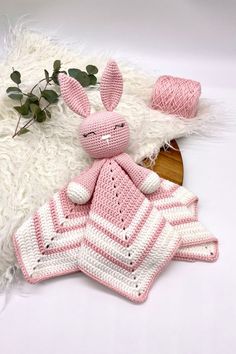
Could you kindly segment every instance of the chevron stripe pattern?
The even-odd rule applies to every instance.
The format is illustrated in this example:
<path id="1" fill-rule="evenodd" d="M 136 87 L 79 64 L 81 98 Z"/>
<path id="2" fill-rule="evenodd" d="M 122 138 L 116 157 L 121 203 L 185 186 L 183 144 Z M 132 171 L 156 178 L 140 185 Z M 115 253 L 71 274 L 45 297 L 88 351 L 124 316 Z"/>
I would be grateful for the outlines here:
<path id="1" fill-rule="evenodd" d="M 79 271 L 78 264 L 78 253 L 88 218 L 90 207 L 90 202 L 85 205 L 73 204 L 67 196 L 66 187 L 54 195 L 52 199 L 40 208 L 27 220 L 22 225 L 17 231 L 13 237 L 15 252 L 22 271 L 25 278 L 28 282 L 35 283 L 53 277 L 77 271 Z M 147 197 L 164 217 L 168 221 L 172 222 L 172 227 L 183 235 L 186 243 L 180 247 L 174 255 L 174 259 L 179 260 L 194 261 L 198 260 L 207 261 L 212 261 L 216 260 L 218 255 L 217 240 L 197 221 L 191 221 L 192 218 L 197 220 L 197 197 L 186 189 L 163 179 L 159 191 Z M 88 226 L 90 231 L 98 224 L 104 222 L 95 213 L 90 219 Z M 187 216 L 184 224 L 178 224 L 178 215 L 176 215 L 176 208 L 179 208 L 181 217 Z M 172 212 L 173 211 L 176 216 L 173 219 Z M 196 227 L 193 233 L 191 227 Z M 128 189 L 124 189 L 127 195 Z M 106 210 L 110 210 L 109 205 Z M 199 236 L 196 231 L 199 230 Z"/>
<path id="2" fill-rule="evenodd" d="M 15 252 L 25 279 L 31 283 L 35 283 L 53 277 L 77 271 L 78 270 L 77 261 L 78 250 L 83 236 L 83 232 L 88 216 L 90 205 L 88 204 L 81 206 L 72 203 L 66 194 L 65 188 L 54 195 L 52 199 L 36 211 L 34 215 L 27 220 L 17 231 L 13 237 Z"/>
<path id="3" fill-rule="evenodd" d="M 154 280 L 171 260 L 180 245 L 181 237 L 153 205 L 135 186 L 128 176 L 115 161 L 111 160 L 103 165 L 95 188 L 88 221 L 79 252 L 78 263 L 81 271 L 124 296 L 135 302 L 142 302 L 147 298 L 150 287 Z"/>
<path id="4" fill-rule="evenodd" d="M 161 187 L 158 191 L 147 197 L 159 211 L 161 211 L 163 216 L 175 229 L 181 237 L 182 243 L 180 248 L 173 259 L 182 260 L 194 261 L 198 260 L 205 261 L 215 261 L 218 256 L 218 241 L 198 220 L 197 210 L 198 198 L 192 193 L 185 188 L 166 180 L 161 180 Z"/>

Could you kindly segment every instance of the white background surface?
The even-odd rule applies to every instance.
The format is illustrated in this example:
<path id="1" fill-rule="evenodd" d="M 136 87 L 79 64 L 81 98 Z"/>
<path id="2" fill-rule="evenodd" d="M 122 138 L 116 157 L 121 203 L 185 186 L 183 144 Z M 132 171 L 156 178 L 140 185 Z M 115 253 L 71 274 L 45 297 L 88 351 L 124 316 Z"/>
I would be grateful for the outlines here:
<path id="1" fill-rule="evenodd" d="M 236 300 L 235 221 L 236 217 L 235 158 L 236 127 L 232 126 L 225 129 L 231 134 L 224 133 L 217 139 L 199 139 L 191 137 L 180 141 L 185 167 L 185 186 L 194 191 L 200 198 L 200 219 L 220 239 L 220 259 L 214 264 L 173 262 L 155 284 L 146 303 L 136 306 L 80 274 L 62 277 L 33 286 L 25 285 L 23 294 L 13 294 L 9 299 L 6 307 L 0 314 L 0 353 L 5 354 L 131 354 L 234 354 L 236 350 Z M 230 118 L 235 121 L 236 75 L 236 2 L 215 0 L 143 1 L 126 0 L 114 1 L 69 0 L 41 1 L 24 0 L 6 1 L 0 0 L 0 40 L 2 41 L 7 25 L 6 15 L 13 25 L 21 15 L 28 13 L 33 21 L 31 27 L 60 36 L 64 39 L 90 44 L 92 49 L 105 49 L 137 62 L 152 72 L 175 75 L 200 80 L 203 90 L 202 97 L 217 98 L 226 103 Z M 4 306 L 4 297 L 0 297 L 0 305 Z M 226 122 L 229 118 L 222 116 L 222 121 Z"/>

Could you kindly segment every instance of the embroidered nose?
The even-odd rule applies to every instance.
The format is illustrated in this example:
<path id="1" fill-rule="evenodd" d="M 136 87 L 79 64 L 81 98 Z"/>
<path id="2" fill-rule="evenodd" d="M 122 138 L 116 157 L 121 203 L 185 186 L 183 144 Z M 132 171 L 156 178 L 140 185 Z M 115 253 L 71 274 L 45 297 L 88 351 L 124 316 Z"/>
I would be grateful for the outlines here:
<path id="1" fill-rule="evenodd" d="M 109 134 L 101 136 L 101 140 L 106 140 L 108 145 L 109 143 L 109 138 L 111 138 L 111 136 L 112 135 Z"/>

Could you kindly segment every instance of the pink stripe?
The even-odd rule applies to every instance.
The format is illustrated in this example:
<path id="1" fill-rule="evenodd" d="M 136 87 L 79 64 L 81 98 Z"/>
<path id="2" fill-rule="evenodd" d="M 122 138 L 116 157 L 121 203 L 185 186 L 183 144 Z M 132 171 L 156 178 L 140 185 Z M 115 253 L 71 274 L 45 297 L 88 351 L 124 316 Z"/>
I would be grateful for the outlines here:
<path id="1" fill-rule="evenodd" d="M 41 232 L 41 226 L 38 214 L 38 212 L 36 212 L 33 216 L 33 223 L 35 231 L 37 242 L 39 249 L 41 253 L 44 252 L 45 248 L 44 245 Z"/>
<path id="2" fill-rule="evenodd" d="M 192 222 L 196 222 L 198 221 L 196 217 L 188 217 L 190 218 L 185 218 L 177 220 L 171 221 L 168 222 L 173 226 L 181 225 L 184 224 Z"/>
<path id="3" fill-rule="evenodd" d="M 188 201 L 186 204 L 187 208 L 189 206 L 191 206 L 191 204 L 196 203 L 197 204 L 199 200 L 198 201 L 198 197 L 195 196 L 193 197 L 189 200 Z"/>
<path id="4" fill-rule="evenodd" d="M 13 244 L 18 263 L 19 263 L 20 267 L 25 279 L 29 282 L 31 283 L 32 280 L 26 269 L 23 261 L 21 255 L 20 251 L 20 247 L 18 247 L 18 244 L 16 239 L 16 235 L 13 235 L 12 240 L 13 238 Z"/>
<path id="5" fill-rule="evenodd" d="M 172 208 L 179 207 L 183 207 L 183 204 L 179 202 L 172 202 L 174 203 L 170 203 L 165 205 L 155 205 L 155 202 L 154 204 L 155 208 L 159 210 L 171 209 Z"/>
<path id="6" fill-rule="evenodd" d="M 163 199 L 168 197 L 172 195 L 180 186 L 178 185 L 174 185 L 169 189 L 167 190 L 165 189 L 161 186 L 158 190 L 158 191 L 147 196 L 147 198 L 151 201 L 153 201 Z"/>
<path id="7" fill-rule="evenodd" d="M 206 256 L 204 255 L 200 255 L 193 253 L 185 251 L 181 249 L 175 253 L 174 260 L 190 261 L 191 262 L 198 261 L 202 261 L 213 262 L 217 260 L 219 255 L 218 246 L 218 242 L 216 241 L 214 246 L 214 250 L 213 255 Z"/>
<path id="8" fill-rule="evenodd" d="M 192 246 L 205 245 L 203 244 L 214 242 L 218 242 L 218 241 L 215 237 L 211 236 L 213 237 L 208 237 L 203 239 L 199 239 L 191 241 L 183 241 L 182 239 L 182 248 Z"/>
<path id="9" fill-rule="evenodd" d="M 194 215 L 197 219 L 198 217 L 198 199 L 197 197 L 193 197 L 186 205 L 188 208 L 192 206 L 193 204 L 194 208 Z"/>
<path id="10" fill-rule="evenodd" d="M 108 260 L 122 268 L 128 271 L 132 271 L 132 269 L 137 269 L 143 261 L 148 254 L 149 254 L 151 250 L 158 238 L 164 227 L 166 223 L 165 219 L 162 219 L 160 224 L 158 226 L 145 249 L 138 260 L 130 265 L 125 264 L 108 254 L 102 249 L 86 239 L 84 239 L 83 244 L 84 244 Z"/>
<path id="11" fill-rule="evenodd" d="M 81 271 L 93 279 L 97 281 L 103 285 L 109 288 L 123 296 L 127 297 L 130 300 L 136 303 L 140 303 L 145 301 L 147 299 L 148 295 L 149 292 L 155 280 L 166 267 L 169 263 L 173 257 L 180 245 L 180 240 L 178 240 L 175 245 L 171 253 L 161 265 L 161 266 L 157 268 L 152 277 L 145 291 L 141 295 L 133 296 L 126 292 L 121 290 L 117 287 L 114 286 L 107 282 L 102 280 L 93 274 L 91 274 L 86 270 L 81 267 L 80 268 Z"/>
<path id="12" fill-rule="evenodd" d="M 149 204 L 148 208 L 138 225 L 136 227 L 131 238 L 127 240 L 123 240 L 118 237 L 102 226 L 95 221 L 91 219 L 89 219 L 88 224 L 90 224 L 97 228 L 100 231 L 109 237 L 113 240 L 122 245 L 126 247 L 127 247 L 127 244 L 131 245 L 134 242 L 143 226 L 144 226 L 145 222 L 148 218 L 153 208 L 152 204 Z M 122 228 L 121 231 L 122 233 Z"/>
<path id="13" fill-rule="evenodd" d="M 55 248 L 51 248 L 51 249 L 49 248 L 45 249 L 45 255 L 49 255 L 51 254 L 64 252 L 72 249 L 79 248 L 81 245 L 81 241 L 78 241 L 69 245 L 59 247 Z"/>

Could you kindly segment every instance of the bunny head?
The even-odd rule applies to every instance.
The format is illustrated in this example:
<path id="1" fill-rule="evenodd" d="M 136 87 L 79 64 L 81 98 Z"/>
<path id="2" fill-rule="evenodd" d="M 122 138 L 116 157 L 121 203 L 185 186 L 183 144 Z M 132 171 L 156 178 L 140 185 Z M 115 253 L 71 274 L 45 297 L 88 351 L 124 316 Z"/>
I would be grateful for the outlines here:
<path id="1" fill-rule="evenodd" d="M 101 78 L 100 90 L 101 98 L 106 111 L 102 111 L 90 114 L 90 106 L 88 98 L 85 91 L 78 81 L 64 74 L 59 74 L 59 79 L 61 91 L 64 100 L 68 107 L 78 114 L 85 118 L 80 126 L 79 137 L 84 150 L 93 158 L 107 158 L 115 156 L 125 151 L 128 145 L 129 139 L 129 128 L 125 119 L 119 114 L 113 111 L 118 104 L 122 94 L 123 88 L 123 78 L 115 61 L 109 61 Z"/>

